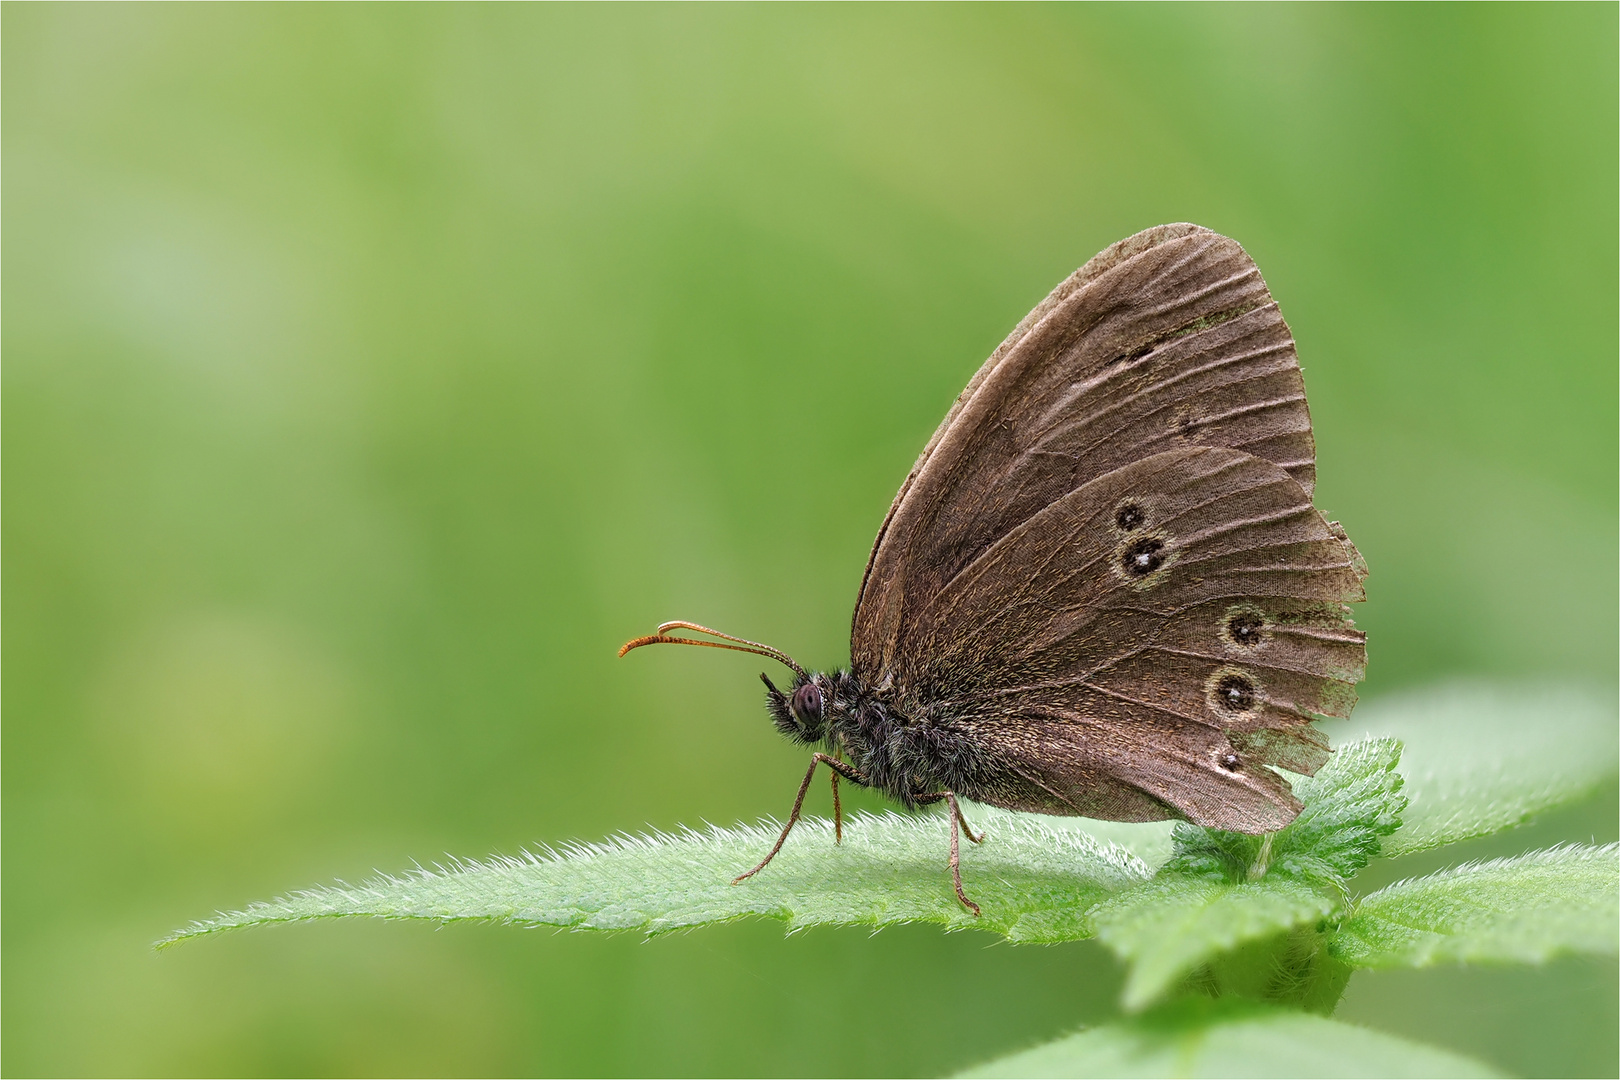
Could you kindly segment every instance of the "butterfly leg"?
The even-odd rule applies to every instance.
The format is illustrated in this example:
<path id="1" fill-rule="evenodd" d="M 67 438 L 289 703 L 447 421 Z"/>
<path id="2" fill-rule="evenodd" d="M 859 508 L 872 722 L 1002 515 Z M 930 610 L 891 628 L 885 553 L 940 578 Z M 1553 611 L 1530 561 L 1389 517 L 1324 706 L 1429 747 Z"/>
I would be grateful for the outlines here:
<path id="1" fill-rule="evenodd" d="M 982 915 L 980 907 L 966 896 L 963 888 L 960 869 L 959 831 L 965 831 L 970 839 L 977 843 L 981 838 L 975 838 L 967 826 L 954 793 L 946 792 L 944 795 L 949 805 L 952 817 L 949 864 L 957 897 L 964 906 L 971 910 L 976 918 Z"/>
<path id="2" fill-rule="evenodd" d="M 945 793 L 956 819 L 967 838 L 975 844 L 982 843 L 985 834 L 975 836 L 971 828 L 966 821 L 958 802 L 953 793 Z"/>
<path id="3" fill-rule="evenodd" d="M 799 819 L 803 803 L 817 767 L 823 763 L 834 771 L 835 777 L 840 774 L 857 783 L 866 783 L 866 777 L 852 766 L 819 752 L 814 754 L 809 768 L 800 786 L 789 817 L 773 847 L 759 864 L 734 879 L 732 884 L 736 885 L 756 874 L 772 861 L 782 847 L 792 829 Z"/>
<path id="4" fill-rule="evenodd" d="M 841 818 L 841 805 L 839 789 L 839 774 L 837 770 L 829 770 L 831 786 L 835 831 L 835 844 L 841 844 L 842 827 Z"/>
<path id="5" fill-rule="evenodd" d="M 983 842 L 983 834 L 975 836 L 965 819 L 956 795 L 950 790 L 913 796 L 914 805 L 928 805 L 943 799 L 948 802 L 951 828 L 949 865 L 952 875 L 954 888 L 960 902 L 978 917 L 982 914 L 980 907 L 966 896 L 963 888 L 960 870 L 960 835 L 965 832 L 970 841 L 977 843 Z"/>

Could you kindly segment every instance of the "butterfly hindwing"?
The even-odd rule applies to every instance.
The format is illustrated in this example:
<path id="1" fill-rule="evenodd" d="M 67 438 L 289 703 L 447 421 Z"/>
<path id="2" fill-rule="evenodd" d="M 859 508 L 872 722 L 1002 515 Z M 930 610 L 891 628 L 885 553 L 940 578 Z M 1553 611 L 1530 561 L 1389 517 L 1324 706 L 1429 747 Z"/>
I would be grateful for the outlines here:
<path id="1" fill-rule="evenodd" d="M 1072 801 L 1096 773 L 1105 773 L 1205 823 L 1231 828 L 1292 815 L 1295 807 L 1284 783 L 1264 765 L 1311 773 L 1327 758 L 1326 740 L 1309 722 L 1316 716 L 1348 716 L 1364 663 L 1364 637 L 1352 627 L 1344 604 L 1362 598 L 1360 562 L 1295 481 L 1276 465 L 1237 451 L 1202 448 L 1162 453 L 1093 480 L 1020 525 L 944 586 L 924 619 L 907 626 L 900 653 L 911 658 L 895 688 L 897 709 L 969 735 L 987 756 L 985 775 L 1031 774 L 1029 797 L 1015 797 L 1018 785 L 976 795 L 992 802 L 1044 802 L 1064 812 L 1041 792 L 1056 786 Z"/>

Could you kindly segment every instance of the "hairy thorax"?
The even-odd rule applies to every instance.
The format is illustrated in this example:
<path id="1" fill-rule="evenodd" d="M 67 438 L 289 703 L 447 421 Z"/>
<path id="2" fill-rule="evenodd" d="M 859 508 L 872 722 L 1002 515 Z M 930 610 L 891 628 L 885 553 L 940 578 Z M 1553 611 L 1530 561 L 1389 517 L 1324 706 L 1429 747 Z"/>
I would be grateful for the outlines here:
<path id="1" fill-rule="evenodd" d="M 826 743 L 830 753 L 843 753 L 867 778 L 868 784 L 910 807 L 933 801 L 944 791 L 954 791 L 972 799 L 980 785 L 979 753 L 965 733 L 938 719 L 911 717 L 898 706 L 894 691 L 873 689 L 852 672 L 844 671 L 814 676 L 826 694 L 828 723 Z"/>

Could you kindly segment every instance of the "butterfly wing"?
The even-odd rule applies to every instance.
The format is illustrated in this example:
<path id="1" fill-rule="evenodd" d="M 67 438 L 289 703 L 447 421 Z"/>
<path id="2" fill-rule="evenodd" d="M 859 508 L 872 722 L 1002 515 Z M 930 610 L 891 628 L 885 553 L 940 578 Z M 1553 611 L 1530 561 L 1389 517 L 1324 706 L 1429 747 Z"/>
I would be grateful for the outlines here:
<path id="1" fill-rule="evenodd" d="M 1285 467 L 1308 493 L 1314 482 L 1314 446 L 1293 339 L 1253 262 L 1236 242 L 1192 224 L 1159 226 L 1114 244 L 1078 270 L 1022 321 L 971 380 L 907 477 L 877 537 L 856 606 L 851 638 L 856 669 L 879 673 L 895 666 L 907 622 L 943 584 L 1013 527 L 1091 479 L 1157 452 L 1191 445 L 1232 446 Z"/>
<path id="2" fill-rule="evenodd" d="M 1219 448 L 1191 448 L 1157 454 L 1092 480 L 1019 525 L 943 587 L 914 631 L 921 663 L 909 666 L 893 690 L 896 709 L 975 748 L 954 775 L 938 778 L 976 799 L 1014 808 L 1137 820 L 1180 814 L 1202 824 L 1253 832 L 1279 828 L 1299 811 L 1285 781 L 1266 765 L 1312 774 L 1328 757 L 1326 738 L 1310 724 L 1314 717 L 1348 715 L 1365 662 L 1364 638 L 1350 623 L 1345 603 L 1362 599 L 1363 570 L 1353 550 L 1285 470 L 1252 455 Z"/>
<path id="3" fill-rule="evenodd" d="M 1202 823 L 1251 831 L 1279 827 L 1298 811 L 1286 783 L 1265 764 L 1313 773 L 1328 753 L 1310 717 L 1347 714 L 1366 653 L 1342 606 L 1361 597 L 1362 568 L 1353 546 L 1312 507 L 1313 446 L 1293 341 L 1253 264 L 1233 241 L 1193 226 L 1165 226 L 1118 243 L 1087 264 L 1030 315 L 976 376 L 912 472 L 880 534 L 856 611 L 852 650 L 856 673 L 891 696 L 900 712 L 970 748 L 943 780 L 965 794 L 1008 807 L 1133 820 L 1184 815 Z"/>

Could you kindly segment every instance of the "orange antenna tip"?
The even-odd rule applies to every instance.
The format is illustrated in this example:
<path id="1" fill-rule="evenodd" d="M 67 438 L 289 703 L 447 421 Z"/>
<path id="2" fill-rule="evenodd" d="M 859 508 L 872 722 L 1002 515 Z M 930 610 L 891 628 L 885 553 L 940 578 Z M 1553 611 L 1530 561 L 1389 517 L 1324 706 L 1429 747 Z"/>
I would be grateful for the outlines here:
<path id="1" fill-rule="evenodd" d="M 637 638 L 627 642 L 618 650 L 618 655 L 621 659 L 630 651 L 639 647 L 657 642 L 671 640 L 659 634 L 655 634 Z"/>

